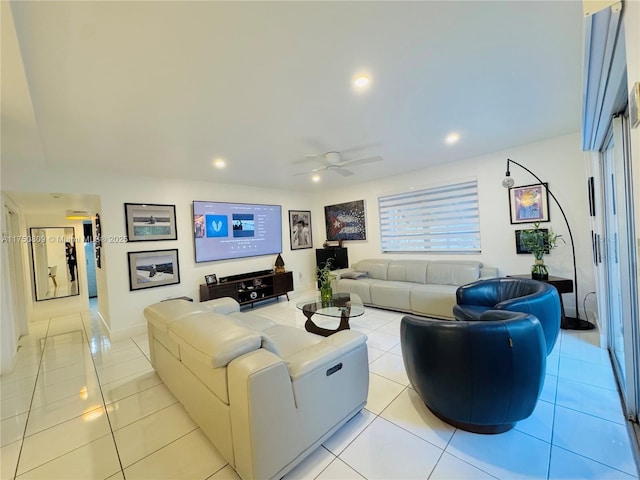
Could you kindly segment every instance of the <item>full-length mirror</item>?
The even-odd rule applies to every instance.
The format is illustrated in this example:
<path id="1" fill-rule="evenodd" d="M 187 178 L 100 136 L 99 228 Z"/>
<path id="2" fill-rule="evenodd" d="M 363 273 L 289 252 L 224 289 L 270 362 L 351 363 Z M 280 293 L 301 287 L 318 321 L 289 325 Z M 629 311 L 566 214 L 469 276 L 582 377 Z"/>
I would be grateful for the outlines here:
<path id="1" fill-rule="evenodd" d="M 79 295 L 75 233 L 73 227 L 43 227 L 43 228 L 30 228 L 32 255 L 32 265 L 35 293 L 36 301 Z"/>

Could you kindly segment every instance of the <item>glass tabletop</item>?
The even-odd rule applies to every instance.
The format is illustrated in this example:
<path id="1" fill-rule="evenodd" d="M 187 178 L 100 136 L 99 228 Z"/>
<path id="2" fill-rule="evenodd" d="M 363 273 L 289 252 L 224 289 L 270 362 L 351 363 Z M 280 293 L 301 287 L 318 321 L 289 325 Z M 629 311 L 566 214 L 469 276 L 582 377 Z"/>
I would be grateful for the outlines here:
<path id="1" fill-rule="evenodd" d="M 354 317 L 364 315 L 364 306 L 359 296 L 355 294 L 345 293 L 335 293 L 329 302 L 322 302 L 320 297 L 312 298 L 300 301 L 296 303 L 296 307 L 304 312 L 313 313 L 326 316 L 340 318 L 346 313 L 348 317 Z"/>

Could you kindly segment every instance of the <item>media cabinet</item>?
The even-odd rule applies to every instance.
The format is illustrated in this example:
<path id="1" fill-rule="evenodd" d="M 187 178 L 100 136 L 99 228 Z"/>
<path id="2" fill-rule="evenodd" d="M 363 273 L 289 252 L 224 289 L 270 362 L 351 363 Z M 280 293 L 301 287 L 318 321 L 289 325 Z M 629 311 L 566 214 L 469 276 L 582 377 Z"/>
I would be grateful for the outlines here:
<path id="1" fill-rule="evenodd" d="M 200 302 L 223 297 L 229 297 L 233 298 L 241 304 L 252 304 L 256 302 L 271 298 L 276 298 L 284 294 L 289 301 L 288 292 L 293 290 L 293 275 L 290 271 L 282 273 L 274 273 L 271 271 L 261 271 L 221 278 L 219 283 L 211 285 L 200 284 Z"/>

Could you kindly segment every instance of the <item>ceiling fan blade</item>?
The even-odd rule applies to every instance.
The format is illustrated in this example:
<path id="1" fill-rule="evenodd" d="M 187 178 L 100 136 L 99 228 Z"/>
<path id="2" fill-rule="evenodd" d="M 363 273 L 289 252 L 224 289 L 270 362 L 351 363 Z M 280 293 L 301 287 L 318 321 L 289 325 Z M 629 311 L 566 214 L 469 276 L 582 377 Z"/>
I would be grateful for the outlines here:
<path id="1" fill-rule="evenodd" d="M 371 142 L 371 143 L 350 147 L 345 149 L 341 149 L 339 150 L 341 154 L 356 152 L 360 150 L 370 149 L 371 148 L 380 146 L 383 142 Z"/>
<path id="2" fill-rule="evenodd" d="M 300 158 L 295 160 L 290 163 L 294 165 L 296 164 L 305 163 L 312 161 L 322 161 L 325 159 L 320 155 L 306 155 L 302 158 Z"/>
<path id="3" fill-rule="evenodd" d="M 382 156 L 373 156 L 371 157 L 370 157 L 343 162 L 339 165 L 341 166 L 352 165 L 357 165 L 361 164 L 372 163 L 382 161 L 384 160 Z"/>
<path id="4" fill-rule="evenodd" d="M 293 175 L 296 176 L 297 176 L 310 174 L 321 171 L 326 170 L 330 167 L 327 166 L 322 166 L 324 167 L 319 167 L 308 171 L 300 172 Z"/>
<path id="5" fill-rule="evenodd" d="M 343 176 L 349 176 L 353 175 L 353 172 L 350 171 L 342 168 L 337 167 L 339 168 L 334 168 L 330 169 L 338 173 Z"/>

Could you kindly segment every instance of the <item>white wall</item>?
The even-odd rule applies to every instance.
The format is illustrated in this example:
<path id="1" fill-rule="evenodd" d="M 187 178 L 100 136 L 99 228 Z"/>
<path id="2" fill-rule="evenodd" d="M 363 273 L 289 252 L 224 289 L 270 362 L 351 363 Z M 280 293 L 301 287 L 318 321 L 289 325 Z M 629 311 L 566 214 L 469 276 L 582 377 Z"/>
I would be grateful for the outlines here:
<path id="1" fill-rule="evenodd" d="M 510 225 L 508 191 L 500 185 L 505 175 L 507 157 L 525 166 L 546 182 L 561 204 L 568 218 L 574 237 L 576 249 L 580 304 L 586 293 L 594 290 L 593 268 L 585 166 L 578 133 L 473 158 L 451 164 L 444 164 L 421 171 L 354 186 L 348 190 L 335 190 L 322 193 L 317 200 L 315 220 L 319 222 L 325 205 L 364 199 L 366 208 L 367 240 L 344 242 L 348 248 L 350 264 L 361 259 L 381 256 L 377 200 L 379 195 L 404 191 L 413 186 L 418 187 L 469 177 L 477 177 L 480 202 L 481 239 L 482 251 L 480 255 L 446 255 L 384 254 L 389 258 L 473 259 L 482 261 L 487 266 L 498 267 L 501 275 L 529 273 L 533 259 L 531 255 L 516 255 L 514 231 L 529 225 Z M 566 239 L 566 245 L 561 245 L 544 258 L 551 275 L 573 278 L 572 258 L 568 232 L 559 209 L 550 197 L 550 224 L 552 229 Z M 511 174 L 517 186 L 537 183 L 535 179 L 519 167 L 511 165 Z M 567 315 L 575 316 L 574 295 L 565 295 L 564 299 Z M 314 221 L 315 231 L 322 231 L 323 225 Z M 581 318 L 585 318 L 581 305 Z"/>
<path id="2" fill-rule="evenodd" d="M 515 254 L 514 230 L 523 227 L 509 224 L 508 192 L 501 187 L 507 156 L 528 167 L 549 184 L 567 213 L 575 237 L 578 260 L 580 302 L 586 293 L 593 290 L 593 280 L 585 168 L 578 133 L 544 141 L 425 170 L 352 187 L 347 190 L 328 191 L 318 194 L 262 189 L 243 186 L 147 177 L 124 177 L 106 174 L 93 176 L 90 193 L 100 195 L 103 242 L 103 268 L 98 270 L 100 311 L 114 338 L 144 330 L 143 308 L 166 298 L 185 295 L 197 299 L 205 274 L 214 273 L 219 277 L 274 267 L 275 255 L 244 259 L 196 264 L 194 260 L 191 205 L 193 200 L 215 200 L 280 204 L 283 210 L 283 256 L 287 270 L 294 271 L 294 286 L 296 290 L 314 287 L 315 249 L 290 251 L 287 217 L 288 209 L 312 211 L 314 247 L 319 248 L 325 239 L 324 206 L 341 202 L 365 199 L 368 240 L 360 242 L 347 242 L 350 262 L 381 255 L 376 196 L 408 188 L 473 176 L 477 177 L 481 207 L 482 254 L 462 257 L 479 259 L 489 266 L 498 267 L 503 275 L 529 272 L 532 256 Z M 176 205 L 178 240 L 172 241 L 118 243 L 126 234 L 124 203 L 152 203 Z M 129 292 L 127 251 L 179 249 L 181 284 Z M 3 183 L 15 190 L 49 192 L 54 187 L 57 192 L 78 193 L 78 185 L 88 185 L 79 175 L 32 171 L 27 174 L 18 172 L 3 172 Z M 551 275 L 573 278 L 570 246 L 557 247 L 546 259 Z M 562 217 L 554 203 L 550 202 L 551 227 L 558 233 L 568 237 Z M 512 174 L 518 186 L 537 182 L 524 171 L 513 165 Z M 565 295 L 567 314 L 573 314 L 573 296 Z M 457 256 L 438 256 L 438 258 L 461 258 Z M 418 254 L 410 258 L 425 258 Z"/>
<path id="3" fill-rule="evenodd" d="M 294 272 L 294 289 L 313 287 L 315 268 L 315 252 L 314 248 L 291 251 L 289 241 L 288 210 L 313 210 L 312 194 L 220 184 L 148 177 L 127 177 L 97 174 L 92 176 L 90 193 L 100 196 L 100 212 L 102 231 L 102 269 L 97 269 L 99 309 L 106 326 L 110 329 L 112 338 L 143 331 L 145 323 L 142 310 L 148 305 L 170 297 L 186 296 L 199 300 L 199 285 L 204 282 L 204 274 L 215 273 L 218 277 L 273 268 L 276 255 L 195 264 L 194 260 L 192 222 L 192 201 L 199 200 L 278 204 L 282 206 L 282 243 L 285 268 Z M 151 203 L 176 205 L 176 214 L 178 237 L 177 241 L 121 242 L 126 234 L 124 203 Z M 180 284 L 130 292 L 127 252 L 175 248 L 179 249 Z M 87 193 L 87 180 L 81 174 L 32 171 L 16 172 L 3 172 L 3 184 L 7 190 L 47 192 L 54 190 L 61 193 Z M 319 247 L 324 239 L 322 233 L 314 234 L 315 245 Z M 63 299 L 43 303 L 57 306 Z M 86 285 L 82 285 L 82 291 L 86 292 Z"/>

